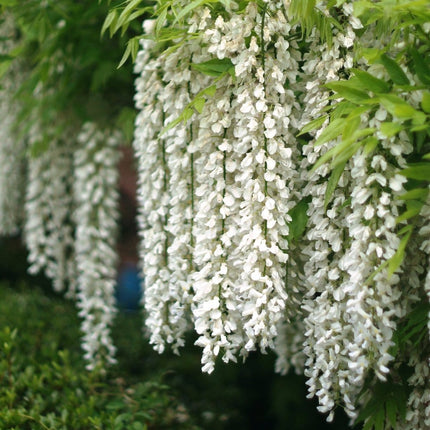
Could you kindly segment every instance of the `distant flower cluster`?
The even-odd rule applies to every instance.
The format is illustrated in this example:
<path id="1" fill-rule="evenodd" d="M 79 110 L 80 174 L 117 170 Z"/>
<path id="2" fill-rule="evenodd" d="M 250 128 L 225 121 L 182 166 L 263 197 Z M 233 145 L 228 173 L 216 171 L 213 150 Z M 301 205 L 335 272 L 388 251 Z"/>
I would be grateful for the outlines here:
<path id="1" fill-rule="evenodd" d="M 48 149 L 37 157 L 28 159 L 28 176 L 25 205 L 24 237 L 28 251 L 29 272 L 33 274 L 44 272 L 47 277 L 53 281 L 54 289 L 58 291 L 66 291 L 67 295 L 74 296 L 76 287 L 76 264 L 74 258 L 75 254 L 74 225 L 71 215 L 75 207 L 72 191 L 73 177 L 73 141 L 52 140 Z M 32 130 L 30 144 L 35 144 L 43 138 L 37 131 Z"/>
<path id="2" fill-rule="evenodd" d="M 321 110 L 331 103 L 329 90 L 322 87 L 325 83 L 345 78 L 354 64 L 353 47 L 362 25 L 353 14 L 352 2 L 345 2 L 338 10 L 346 24 L 342 30 L 333 26 L 331 42 L 321 43 L 316 29 L 307 37 L 305 49 L 297 43 L 301 36 L 298 25 L 288 19 L 288 2 L 264 2 L 263 6 L 250 2 L 244 11 L 217 14 L 204 7 L 198 8 L 187 23 L 191 37 L 172 52 L 153 55 L 154 42 L 144 41 L 136 62 L 136 104 L 140 112 L 136 122 L 135 143 L 139 172 L 140 229 L 142 237 L 141 256 L 146 277 L 144 304 L 150 341 L 160 353 L 170 344 L 175 352 L 184 342 L 184 331 L 191 325 L 198 335 L 196 344 L 202 347 L 202 370 L 211 373 L 218 355 L 226 362 L 247 356 L 250 351 L 272 349 L 278 353 L 277 370 L 285 374 L 291 366 L 308 377 L 309 396 L 319 398 L 319 410 L 332 419 L 335 406 L 341 404 L 351 418 L 357 418 L 357 400 L 367 377 L 374 375 L 383 382 L 390 371 L 396 326 L 411 306 L 423 297 L 423 276 L 428 266 L 429 249 L 423 243 L 429 217 L 424 209 L 422 236 L 414 235 L 406 261 L 390 274 L 389 263 L 401 245 L 396 220 L 404 209 L 405 177 L 399 174 L 413 148 L 406 133 L 388 138 L 381 130 L 381 123 L 392 117 L 382 106 L 372 115 L 357 113 L 361 122 L 377 131 L 374 148 L 360 147 L 346 161 L 328 205 L 326 198 L 331 172 L 327 164 L 311 169 L 320 157 L 341 141 L 341 137 L 314 144 L 328 126 L 328 119 L 303 143 L 296 136 L 303 126 L 321 116 Z M 306 231 L 300 240 L 294 240 L 295 208 L 306 206 L 301 216 L 308 218 Z M 425 394 L 410 395 L 409 408 L 426 407 Z M 428 373 L 427 363 L 416 366 L 419 376 L 411 377 L 412 386 Z M 219 74 L 204 73 L 213 63 L 226 66 Z M 188 110 L 189 115 L 173 128 L 170 124 Z M 406 416 L 411 429 L 418 418 L 412 412 Z M 377 75 L 382 71 L 362 63 L 361 67 Z M 145 32 L 153 33 L 154 22 L 144 22 Z M 212 84 L 212 95 L 205 97 L 205 90 Z M 363 43 L 373 43 L 366 32 Z M 216 76 L 215 85 L 207 76 Z"/>
<path id="3" fill-rule="evenodd" d="M 18 72 L 16 65 L 3 76 L 0 91 L 0 185 L 0 235 L 14 234 L 18 232 L 22 219 L 22 208 L 25 183 L 25 166 L 23 154 L 24 150 L 23 139 L 16 139 L 17 133 L 15 122 L 18 110 L 17 101 L 14 96 L 23 78 L 22 73 Z M 11 16 L 3 15 L 0 27 L 0 55 L 5 56 L 15 47 L 15 29 Z"/>
<path id="4" fill-rule="evenodd" d="M 116 310 L 114 297 L 117 262 L 116 235 L 119 216 L 118 169 L 120 134 L 100 131 L 94 123 L 85 123 L 77 136 L 71 133 L 69 139 L 51 141 L 48 149 L 38 156 L 28 160 L 28 181 L 25 206 L 24 238 L 29 252 L 30 273 L 38 273 L 42 271 L 52 280 L 56 291 L 65 291 L 66 295 L 77 299 L 79 315 L 82 319 L 83 346 L 89 369 L 114 362 L 115 348 L 112 342 L 110 331 Z M 41 136 L 32 133 L 34 140 Z"/>
<path id="5" fill-rule="evenodd" d="M 77 273 L 77 298 L 79 313 L 83 320 L 81 328 L 84 334 L 82 346 L 90 368 L 100 365 L 114 363 L 115 348 L 112 341 L 110 331 L 116 309 L 115 304 L 115 292 L 117 260 L 116 244 L 119 215 L 118 170 L 120 134 L 100 131 L 93 123 L 85 123 L 77 138 L 79 146 L 74 154 L 73 194 L 76 206 L 74 217 L 76 227 L 75 238 L 75 246 Z"/>

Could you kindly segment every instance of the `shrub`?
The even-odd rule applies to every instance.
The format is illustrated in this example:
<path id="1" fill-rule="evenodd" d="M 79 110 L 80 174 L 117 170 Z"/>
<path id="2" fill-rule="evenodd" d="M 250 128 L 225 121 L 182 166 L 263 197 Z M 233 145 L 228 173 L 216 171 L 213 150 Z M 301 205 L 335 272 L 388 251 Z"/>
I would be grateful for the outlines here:
<path id="1" fill-rule="evenodd" d="M 173 394 L 172 389 L 163 382 L 163 375 L 155 376 L 133 383 L 113 372 L 105 374 L 98 369 L 91 372 L 87 371 L 79 350 L 78 322 L 68 303 L 53 297 L 41 295 L 37 288 L 32 293 L 21 289 L 16 292 L 1 284 L 0 320 L 2 328 L 0 336 L 0 420 L 2 429 L 32 430 L 45 429 L 110 429 L 114 430 L 129 429 L 196 429 L 186 409 Z"/>

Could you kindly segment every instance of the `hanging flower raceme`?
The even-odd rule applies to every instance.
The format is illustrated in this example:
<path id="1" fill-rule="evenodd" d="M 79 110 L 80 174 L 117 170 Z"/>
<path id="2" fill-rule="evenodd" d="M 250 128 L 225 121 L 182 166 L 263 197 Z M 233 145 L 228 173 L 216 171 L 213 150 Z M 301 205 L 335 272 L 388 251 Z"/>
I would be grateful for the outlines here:
<path id="1" fill-rule="evenodd" d="M 200 30 L 202 39 L 192 39 L 169 55 L 155 60 L 138 60 L 137 105 L 142 111 L 137 120 L 135 148 L 140 161 L 140 192 L 144 252 L 143 259 L 147 285 L 144 302 L 148 314 L 147 325 L 151 332 L 151 341 L 162 351 L 165 341 L 170 344 L 187 327 L 183 311 L 191 305 L 195 328 L 200 337 L 196 343 L 204 348 L 202 362 L 204 370 L 212 372 L 215 358 L 221 351 L 225 361 L 234 360 L 237 352 L 243 355 L 256 348 L 273 348 L 278 326 L 282 321 L 288 295 L 285 289 L 286 264 L 288 259 L 288 212 L 298 200 L 296 191 L 298 149 L 293 138 L 293 131 L 297 124 L 296 105 L 293 91 L 298 73 L 298 46 L 287 41 L 294 33 L 283 12 L 281 4 L 269 5 L 261 12 L 252 2 L 244 13 L 213 17 L 208 9 L 199 10 L 189 21 L 190 31 Z M 209 80 L 193 70 L 203 67 L 213 61 L 234 69 L 235 78 L 226 73 L 211 87 L 216 94 L 204 103 L 204 92 Z M 171 128 L 167 127 L 192 105 L 196 94 L 203 102 L 200 115 L 186 124 Z M 160 136 L 155 126 L 169 128 Z M 149 93 L 141 94 L 144 82 Z M 153 192 L 155 178 L 155 189 L 163 190 L 162 194 Z M 287 79 L 291 88 L 283 88 Z"/>
<path id="2" fill-rule="evenodd" d="M 119 147 L 121 136 L 117 133 L 101 132 L 94 123 L 85 123 L 78 137 L 79 148 L 74 151 L 73 193 L 76 207 L 74 214 L 76 225 L 76 257 L 78 277 L 77 282 L 77 304 L 82 322 L 81 329 L 83 333 L 82 347 L 85 352 L 85 357 L 88 362 L 87 368 L 91 369 L 115 362 L 115 351 L 110 332 L 116 310 L 114 292 L 115 292 L 117 259 L 116 244 L 116 236 L 119 213 L 118 173 Z"/>
<path id="3" fill-rule="evenodd" d="M 72 190 L 73 176 L 72 141 L 52 140 L 46 150 L 37 156 L 30 157 L 28 161 L 28 177 L 25 207 L 24 239 L 28 250 L 29 272 L 33 274 L 43 271 L 48 278 L 52 279 L 54 288 L 58 291 L 66 291 L 69 296 L 74 296 L 76 284 L 76 271 L 74 249 L 74 224 L 71 216 L 74 208 Z M 34 130 L 31 136 L 30 145 L 35 145 L 43 139 L 38 132 Z"/>
<path id="4" fill-rule="evenodd" d="M 348 373 L 348 362 L 341 354 L 344 339 L 347 335 L 348 329 L 339 317 L 345 310 L 342 300 L 345 295 L 337 288 L 341 278 L 339 266 L 343 251 L 343 240 L 345 236 L 347 224 L 344 219 L 352 212 L 345 203 L 348 198 L 349 169 L 347 166 L 340 178 L 328 211 L 325 197 L 328 185 L 327 180 L 320 180 L 330 173 L 326 165 L 309 174 L 309 170 L 321 156 L 338 142 L 328 142 L 315 147 L 315 142 L 324 131 L 324 127 L 328 125 L 327 119 L 322 127 L 315 133 L 315 138 L 303 147 L 302 178 L 306 185 L 303 191 L 305 197 L 309 202 L 307 213 L 309 218 L 306 236 L 307 242 L 303 242 L 300 248 L 305 258 L 303 284 L 303 309 L 305 317 L 304 340 L 304 352 L 307 357 L 305 374 L 308 378 L 309 397 L 318 396 L 320 404 L 319 409 L 322 413 L 333 410 L 338 395 L 336 391 L 345 385 L 345 378 Z M 318 37 L 310 43 L 309 52 L 304 55 L 304 82 L 305 86 L 301 124 L 303 126 L 321 115 L 321 111 L 329 102 L 329 90 L 321 86 L 330 81 L 339 80 L 342 76 L 343 70 L 352 67 L 352 57 L 350 51 L 354 35 L 353 31 L 343 33 L 333 28 L 333 35 L 331 43 L 320 43 Z M 350 398 L 349 387 L 345 387 L 343 400 L 348 411 L 353 414 L 354 407 Z"/>
<path id="5" fill-rule="evenodd" d="M 430 376 L 430 365 L 428 357 L 421 357 L 418 351 L 414 351 L 409 364 L 412 367 L 414 367 L 414 371 L 408 380 L 408 384 L 413 387 L 408 399 L 407 410 L 405 421 L 402 425 L 402 429 L 408 430 L 419 429 L 426 429 L 430 427 L 430 389 L 428 383 Z M 428 345 L 428 341 L 424 343 Z"/>
<path id="6" fill-rule="evenodd" d="M 420 215 L 423 217 L 424 223 L 419 232 L 420 236 L 424 239 L 421 245 L 421 250 L 426 254 L 428 261 L 428 267 L 424 283 L 424 290 L 427 295 L 430 304 L 430 185 L 428 188 L 427 200 L 423 206 Z M 430 340 L 430 310 L 429 312 L 428 326 L 429 336 Z"/>
<path id="7" fill-rule="evenodd" d="M 137 116 L 134 148 L 139 162 L 139 177 L 140 223 L 143 241 L 142 248 L 143 269 L 145 274 L 145 286 L 144 304 L 147 314 L 146 325 L 150 332 L 150 341 L 159 352 L 163 351 L 166 343 L 172 345 L 174 351 L 184 344 L 183 338 L 187 325 L 187 310 L 190 304 L 191 285 L 189 279 L 189 274 L 193 266 L 191 245 L 194 213 L 193 193 L 194 183 L 194 154 L 187 148 L 193 132 L 193 126 L 187 127 L 183 125 L 169 129 L 169 124 L 177 119 L 195 94 L 204 86 L 201 82 L 201 76 L 190 70 L 191 57 L 201 46 L 196 43 L 186 44 L 171 56 L 150 60 L 148 53 L 152 43 L 144 42 L 136 64 L 136 71 L 140 73 L 140 77 L 137 81 L 136 105 L 143 111 Z M 150 21 L 144 25 L 150 32 Z M 164 126 L 166 131 L 162 133 Z"/>
<path id="8" fill-rule="evenodd" d="M 19 69 L 19 65 L 13 65 L 2 78 L 0 93 L 0 208 L 0 235 L 6 235 L 18 233 L 23 216 L 25 181 L 25 140 L 19 136 L 15 129 L 15 121 L 18 114 L 18 103 L 15 96 L 20 83 L 23 79 L 23 72 Z M 7 56 L 14 46 L 15 30 L 11 17 L 6 15 L 2 17 L 0 24 L 0 55 Z"/>
<path id="9" fill-rule="evenodd" d="M 158 96 L 163 86 L 160 76 L 161 63 L 159 59 L 150 59 L 151 42 L 145 40 L 136 60 L 135 71 L 141 75 L 136 81 L 136 93 L 135 97 L 136 105 L 142 111 L 137 115 L 134 139 L 134 149 L 138 164 L 138 191 L 137 196 L 139 204 L 138 220 L 142 239 L 140 254 L 143 264 L 142 268 L 145 275 L 145 289 L 144 302 L 148 315 L 146 324 L 151 334 L 150 342 L 161 353 L 164 349 L 164 343 L 167 338 L 173 343 L 174 338 L 167 317 L 169 304 L 172 300 L 169 295 L 168 285 L 170 277 L 167 251 L 171 238 L 166 230 L 169 204 L 168 181 L 169 174 L 166 163 L 166 146 L 164 141 L 160 142 L 157 138 L 164 124 L 164 114 Z M 150 31 L 149 22 L 145 25 L 148 33 Z"/>
<path id="10" fill-rule="evenodd" d="M 0 127 L 0 164 L 2 167 L 0 170 L 0 235 L 7 235 L 17 233 L 21 225 L 23 214 L 23 198 L 25 186 L 25 168 L 24 157 L 25 147 L 24 140 L 17 137 L 13 130 L 15 120 L 14 103 L 11 99 L 14 89 L 13 80 L 5 85 L 4 82 L 0 94 L 0 116 L 1 120 Z"/>

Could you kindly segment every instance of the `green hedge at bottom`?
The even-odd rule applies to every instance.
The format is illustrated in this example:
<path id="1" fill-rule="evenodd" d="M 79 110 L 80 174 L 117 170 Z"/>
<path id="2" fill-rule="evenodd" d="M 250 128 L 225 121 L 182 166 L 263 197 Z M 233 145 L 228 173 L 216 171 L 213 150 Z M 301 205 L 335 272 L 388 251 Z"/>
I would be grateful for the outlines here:
<path id="1" fill-rule="evenodd" d="M 99 372 L 86 372 L 79 348 L 79 322 L 75 316 L 71 304 L 59 299 L 28 288 L 13 289 L 0 283 L 0 428 L 21 430 L 104 429 L 120 430 L 167 429 L 196 429 L 186 409 L 173 394 L 172 389 L 162 382 L 162 377 L 154 376 L 141 382 L 131 383 L 113 372 L 104 375 Z"/>

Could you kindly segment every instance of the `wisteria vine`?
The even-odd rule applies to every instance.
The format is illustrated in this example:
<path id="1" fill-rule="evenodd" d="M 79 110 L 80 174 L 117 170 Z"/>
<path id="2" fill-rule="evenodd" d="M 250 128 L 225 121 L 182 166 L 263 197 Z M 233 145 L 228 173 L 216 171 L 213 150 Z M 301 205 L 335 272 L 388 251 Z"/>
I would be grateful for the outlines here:
<path id="1" fill-rule="evenodd" d="M 221 13 L 204 6 L 195 8 L 184 23 L 192 36 L 172 52 L 159 52 L 153 42 L 144 42 L 136 60 L 138 116 L 135 143 L 141 175 L 139 193 L 141 203 L 142 257 L 144 271 L 151 266 L 144 302 L 151 342 L 161 352 L 166 344 L 182 345 L 185 309 L 192 307 L 188 315 L 198 336 L 196 344 L 202 347 L 202 371 L 213 372 L 217 355 L 227 362 L 256 349 L 274 349 L 278 354 L 277 371 L 287 372 L 291 364 L 308 377 L 309 397 L 318 396 L 320 412 L 327 412 L 331 421 L 335 407 L 341 404 L 351 418 L 357 418 L 357 405 L 364 385 L 370 374 L 385 382 L 393 359 L 394 331 L 422 293 L 423 274 L 426 270 L 424 247 L 413 259 L 394 265 L 402 244 L 401 230 L 406 178 L 400 174 L 414 148 L 406 132 L 388 134 L 382 123 L 398 119 L 392 108 L 385 103 L 373 111 L 358 108 L 350 114 L 352 129 L 333 135 L 334 125 L 346 120 L 321 116 L 326 108 L 352 110 L 342 99 L 330 101 L 330 83 L 347 79 L 358 65 L 367 75 L 388 77 L 380 67 L 353 57 L 358 33 L 363 50 L 378 33 L 374 25 L 365 28 L 355 14 L 352 2 L 341 2 L 336 18 L 347 25 L 330 25 L 331 40 L 322 41 L 321 29 L 314 28 L 303 41 L 303 29 L 291 16 L 288 2 L 247 3 L 240 11 L 226 9 Z M 350 150 L 334 171 L 326 161 L 335 160 L 350 137 Z M 297 215 L 307 219 L 306 233 L 296 240 Z M 157 22 L 147 20 L 143 26 L 150 37 L 155 38 Z M 157 237 L 169 245 L 153 247 L 155 225 L 164 233 Z M 177 260 L 184 249 L 180 278 L 173 278 Z M 404 428 L 413 428 L 416 412 L 407 414 Z M 408 295 L 403 292 L 406 272 L 412 273 Z M 408 405 L 425 408 L 425 400 L 413 400 L 413 392 Z M 158 158 L 144 156 L 150 147 L 158 147 Z M 303 128 L 311 138 L 303 143 L 296 137 Z M 416 107 L 421 94 L 415 92 L 407 101 Z M 173 308 L 183 323 L 169 323 Z M 400 70 L 413 82 L 415 78 L 404 68 Z M 177 228 L 171 228 L 180 215 L 182 219 Z M 170 336 L 180 327 L 176 342 Z M 317 12 L 328 15 L 322 4 Z M 381 47 L 386 42 L 382 36 L 377 39 Z M 151 134 L 151 145 L 142 137 Z M 415 232 L 410 243 L 420 240 Z"/>
<path id="2" fill-rule="evenodd" d="M 343 407 L 352 423 L 363 421 L 371 429 L 373 417 L 364 414 L 378 384 L 387 383 L 394 391 L 406 385 L 406 412 L 386 399 L 387 428 L 429 429 L 430 270 L 429 189 L 430 70 L 428 64 L 429 11 L 417 4 L 402 4 L 389 12 L 403 24 L 388 33 L 387 2 L 345 1 L 201 1 L 158 1 L 151 18 L 143 21 L 144 38 L 130 40 L 127 55 L 136 51 L 135 105 L 137 109 L 133 143 L 138 173 L 138 215 L 141 267 L 145 280 L 142 303 L 148 340 L 160 354 L 168 347 L 178 354 L 188 331 L 195 331 L 195 344 L 202 348 L 202 371 L 213 373 L 218 359 L 228 362 L 246 358 L 252 350 L 276 351 L 276 371 L 285 374 L 291 369 L 307 377 L 308 397 L 317 397 L 319 410 L 332 421 L 336 407 Z M 64 127 L 64 135 L 44 130 L 37 120 L 23 139 L 12 126 L 16 110 L 9 108 L 15 86 L 8 72 L 2 86 L 0 165 L 0 234 L 15 233 L 23 220 L 23 232 L 29 255 L 30 273 L 42 271 L 52 280 L 55 289 L 75 298 L 82 319 L 83 347 L 89 370 L 115 362 L 115 350 L 110 333 L 115 313 L 116 230 L 118 221 L 118 148 L 124 136 L 93 122 Z M 116 9 L 107 17 L 103 31 L 110 27 L 113 34 L 127 24 L 128 16 L 146 15 L 146 10 L 131 13 L 138 3 L 128 3 L 119 15 Z M 23 159 L 28 166 L 26 193 L 21 192 L 25 181 Z M 7 21 L 0 28 L 6 35 L 13 31 Z M 400 372 L 405 365 L 410 371 L 406 378 Z M 45 91 L 42 83 L 33 94 Z"/>

